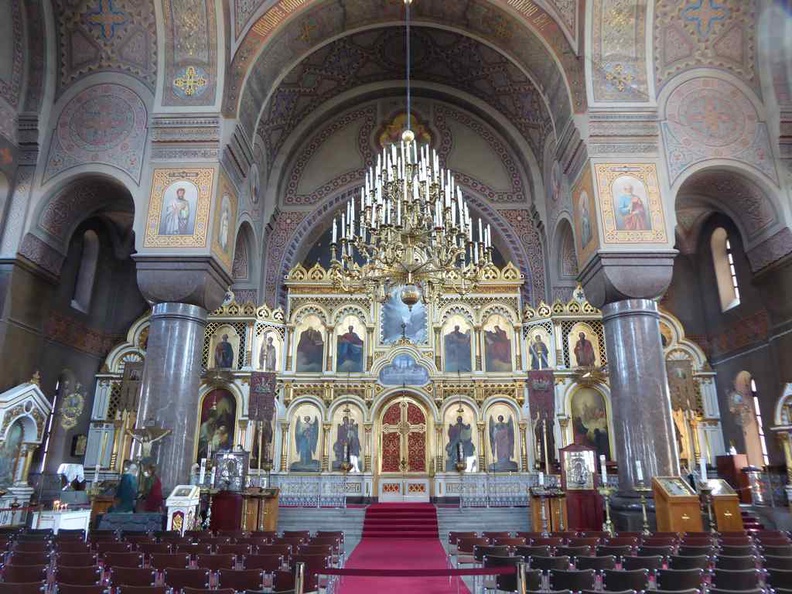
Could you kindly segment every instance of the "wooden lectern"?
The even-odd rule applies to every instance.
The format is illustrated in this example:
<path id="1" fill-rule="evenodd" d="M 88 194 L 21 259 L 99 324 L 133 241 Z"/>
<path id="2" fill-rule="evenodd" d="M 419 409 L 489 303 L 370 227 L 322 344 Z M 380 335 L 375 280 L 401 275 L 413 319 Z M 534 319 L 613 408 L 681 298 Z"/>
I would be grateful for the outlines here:
<path id="1" fill-rule="evenodd" d="M 243 500 L 242 529 L 248 531 L 276 531 L 278 523 L 279 489 L 263 489 L 259 487 L 251 487 L 242 494 Z"/>
<path id="2" fill-rule="evenodd" d="M 712 500 L 712 507 L 716 528 L 719 532 L 738 531 L 744 530 L 744 526 L 739 506 L 740 502 L 736 493 L 726 481 L 722 479 L 708 479 L 708 484 L 712 490 L 711 494 Z"/>
<path id="3" fill-rule="evenodd" d="M 703 531 L 703 522 L 698 494 L 681 477 L 673 476 L 666 477 L 653 477 L 652 482 L 656 510 L 657 532 L 675 532 L 679 533 Z"/>
<path id="4" fill-rule="evenodd" d="M 561 463 L 561 485 L 566 494 L 566 509 L 568 520 L 565 530 L 599 531 L 603 529 L 603 510 L 602 499 L 597 490 L 596 449 L 579 444 L 572 444 L 559 450 Z"/>
<path id="5" fill-rule="evenodd" d="M 735 454 L 731 455 L 717 456 L 716 461 L 718 475 L 724 478 L 728 484 L 732 487 L 742 503 L 752 504 L 750 483 L 746 474 L 741 470 L 749 465 L 747 455 L 743 454 Z"/>

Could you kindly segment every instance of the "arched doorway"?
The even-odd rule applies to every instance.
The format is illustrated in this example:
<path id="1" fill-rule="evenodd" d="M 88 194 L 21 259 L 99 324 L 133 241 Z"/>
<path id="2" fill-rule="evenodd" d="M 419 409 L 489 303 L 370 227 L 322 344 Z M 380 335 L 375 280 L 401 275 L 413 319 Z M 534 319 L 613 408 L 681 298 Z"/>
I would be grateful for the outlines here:
<path id="1" fill-rule="evenodd" d="M 430 486 L 428 472 L 430 450 L 428 440 L 431 433 L 429 425 L 429 416 L 424 405 L 418 400 L 405 393 L 385 404 L 380 415 L 378 428 L 379 442 L 379 501 L 396 501 L 429 502 Z"/>

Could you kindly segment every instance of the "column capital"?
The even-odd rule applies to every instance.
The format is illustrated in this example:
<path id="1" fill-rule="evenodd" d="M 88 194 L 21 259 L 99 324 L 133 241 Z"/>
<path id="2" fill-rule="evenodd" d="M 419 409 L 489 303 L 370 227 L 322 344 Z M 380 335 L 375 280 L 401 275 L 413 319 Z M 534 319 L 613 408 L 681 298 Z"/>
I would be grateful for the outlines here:
<path id="1" fill-rule="evenodd" d="M 158 303 L 166 302 L 173 303 L 183 303 L 198 306 L 210 312 L 215 310 L 222 304 L 227 288 L 233 283 L 227 271 L 211 256 L 156 256 L 136 254 L 132 256 L 136 263 L 138 284 L 141 292 L 149 302 Z"/>
<path id="2" fill-rule="evenodd" d="M 587 299 L 591 304 L 600 309 L 607 304 L 630 299 L 653 299 L 663 294 L 671 282 L 673 271 L 673 262 L 678 250 L 653 250 L 644 252 L 637 251 L 599 252 L 584 268 L 579 277 L 583 286 Z"/>

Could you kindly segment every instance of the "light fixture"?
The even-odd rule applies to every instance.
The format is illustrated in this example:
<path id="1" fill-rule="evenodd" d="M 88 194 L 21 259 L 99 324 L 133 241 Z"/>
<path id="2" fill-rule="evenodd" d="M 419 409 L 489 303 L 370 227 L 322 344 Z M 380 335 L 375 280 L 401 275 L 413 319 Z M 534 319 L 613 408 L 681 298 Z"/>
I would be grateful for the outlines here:
<path id="1" fill-rule="evenodd" d="M 419 145 L 410 126 L 411 121 L 410 0 L 405 0 L 406 24 L 406 70 L 407 128 L 402 134 L 401 141 L 384 147 L 375 166 L 368 170 L 359 197 L 347 202 L 345 211 L 333 221 L 330 274 L 334 285 L 349 293 L 365 293 L 380 302 L 387 301 L 398 288 L 401 301 L 410 309 L 420 301 L 428 303 L 445 293 L 467 294 L 477 286 L 483 268 L 492 262 L 491 228 L 479 219 L 473 219 L 460 189 L 450 171 L 442 168 L 436 151 L 427 145 Z"/>

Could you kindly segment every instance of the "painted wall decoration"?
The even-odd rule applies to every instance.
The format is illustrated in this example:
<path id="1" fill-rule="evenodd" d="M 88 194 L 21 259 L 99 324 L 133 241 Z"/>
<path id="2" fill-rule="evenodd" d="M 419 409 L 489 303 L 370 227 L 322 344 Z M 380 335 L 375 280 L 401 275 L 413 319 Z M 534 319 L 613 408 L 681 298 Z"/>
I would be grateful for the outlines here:
<path id="1" fill-rule="evenodd" d="M 489 459 L 488 470 L 496 472 L 518 472 L 519 466 L 517 462 L 518 428 L 514 415 L 513 409 L 504 404 L 497 404 L 490 407 L 487 411 L 487 431 L 489 446 Z"/>
<path id="2" fill-rule="evenodd" d="M 580 322 L 573 326 L 568 335 L 567 339 L 570 362 L 573 367 L 596 367 L 601 365 L 601 362 L 598 338 L 596 334 L 588 324 Z"/>
<path id="3" fill-rule="evenodd" d="M 538 327 L 532 329 L 527 338 L 527 346 L 530 368 L 534 370 L 546 369 L 554 366 L 554 360 L 553 343 L 547 330 Z"/>
<path id="4" fill-rule="evenodd" d="M 604 242 L 614 244 L 645 243 L 665 243 L 667 238 L 660 194 L 656 164 L 595 164 L 604 231 Z"/>
<path id="5" fill-rule="evenodd" d="M 325 341 L 325 329 L 324 325 L 319 317 L 315 315 L 309 315 L 301 322 L 295 330 L 295 337 L 297 342 L 296 351 L 296 366 L 295 368 L 297 372 L 320 372 L 324 369 Z"/>
<path id="6" fill-rule="evenodd" d="M 210 341 L 208 368 L 232 369 L 236 369 L 240 346 L 240 337 L 235 328 L 230 325 L 221 325 L 215 332 Z"/>
<path id="7" fill-rule="evenodd" d="M 83 90 L 68 102 L 60 114 L 51 141 L 44 176 L 45 182 L 61 172 L 83 164 L 105 164 L 126 172 L 136 183 L 140 181 L 143 157 L 147 139 L 148 113 L 143 100 L 129 88 L 113 84 L 100 84 Z"/>
<path id="8" fill-rule="evenodd" d="M 150 0 L 57 0 L 53 3 L 54 20 L 57 25 L 59 52 L 57 60 L 58 95 L 77 81 L 99 71 L 124 73 L 133 76 L 145 84 L 153 93 L 155 89 L 158 55 L 156 22 L 154 2 Z"/>
<path id="9" fill-rule="evenodd" d="M 593 0 L 591 8 L 592 20 L 591 48 L 592 62 L 595 66 L 592 70 L 592 88 L 594 101 L 603 102 L 648 102 L 651 98 L 648 84 L 649 76 L 646 58 L 646 36 L 647 2 L 631 0 Z"/>
<path id="10" fill-rule="evenodd" d="M 581 387 L 571 396 L 570 407 L 571 423 L 574 443 L 590 446 L 597 450 L 597 455 L 605 455 L 607 460 L 611 459 L 607 405 L 602 394 L 593 388 Z"/>
<path id="11" fill-rule="evenodd" d="M 592 175 L 590 166 L 586 165 L 580 178 L 573 188 L 572 194 L 573 217 L 575 232 L 575 242 L 577 253 L 578 268 L 581 269 L 599 247 L 598 221 L 596 208 L 594 200 L 595 194 Z"/>
<path id="12" fill-rule="evenodd" d="M 365 344 L 366 329 L 360 320 L 355 316 L 350 315 L 345 317 L 339 325 L 340 330 L 336 338 L 336 369 L 340 372 L 360 372 L 364 371 L 366 355 Z"/>
<path id="13" fill-rule="evenodd" d="M 189 247 L 200 248 L 206 246 L 209 214 L 214 175 L 214 169 L 154 169 L 153 174 L 144 246 L 148 248 L 167 247 Z"/>
<path id="14" fill-rule="evenodd" d="M 455 471 L 457 462 L 465 463 L 465 472 L 473 472 L 477 470 L 478 444 L 478 434 L 475 415 L 471 407 L 466 404 L 448 407 L 444 414 L 444 423 L 445 443 L 444 447 L 445 469 L 448 473 Z"/>
<path id="15" fill-rule="evenodd" d="M 316 405 L 306 403 L 297 407 L 292 415 L 292 423 L 290 428 L 291 444 L 290 448 L 291 452 L 289 470 L 299 472 L 318 472 L 321 468 L 321 438 L 323 433 L 322 429 L 321 414 Z"/>
<path id="16" fill-rule="evenodd" d="M 207 393 L 201 403 L 197 452 L 196 461 L 210 457 L 213 453 L 223 450 L 231 449 L 235 442 L 235 433 L 237 414 L 237 401 L 233 394 L 226 389 L 218 388 Z"/>
<path id="17" fill-rule="evenodd" d="M 472 372 L 472 338 L 474 334 L 472 326 L 464 316 L 456 314 L 449 317 L 443 327 L 443 366 L 445 372 Z"/>
<path id="18" fill-rule="evenodd" d="M 283 342 L 279 333 L 271 330 L 261 335 L 259 339 L 259 343 L 258 347 L 255 351 L 257 354 L 256 359 L 257 369 L 263 371 L 279 371 L 280 356 L 283 346 Z"/>
<path id="19" fill-rule="evenodd" d="M 363 415 L 358 406 L 346 406 L 335 410 L 333 421 L 332 453 L 333 452 L 332 470 L 338 471 L 342 469 L 342 465 L 346 460 L 351 466 L 349 472 L 362 472 L 363 461 L 361 443 Z"/>
<path id="20" fill-rule="evenodd" d="M 212 251 L 229 271 L 232 267 L 232 260 L 235 241 L 234 232 L 236 227 L 237 209 L 238 200 L 235 189 L 225 174 L 221 173 L 217 195 L 219 199 L 215 212 L 213 231 Z"/>
<path id="21" fill-rule="evenodd" d="M 655 74 L 658 90 L 680 73 L 700 66 L 712 66 L 731 73 L 755 88 L 759 82 L 757 74 L 756 27 L 758 20 L 758 3 L 754 0 L 656 0 L 654 15 L 654 42 Z"/>
<path id="22" fill-rule="evenodd" d="M 730 158 L 750 164 L 777 183 L 777 173 L 774 165 L 767 127 L 759 119 L 753 104 L 739 88 L 729 82 L 716 78 L 699 77 L 682 84 L 671 93 L 666 104 L 666 120 L 660 124 L 668 154 L 668 164 L 671 182 L 693 164 L 712 158 Z"/>
<path id="23" fill-rule="evenodd" d="M 163 0 L 163 12 L 165 32 L 165 81 L 162 101 L 165 106 L 190 105 L 213 105 L 215 102 L 217 58 L 217 27 L 214 3 L 203 0 Z"/>
<path id="24" fill-rule="evenodd" d="M 392 344 L 404 337 L 416 344 L 427 344 L 428 338 L 428 330 L 427 313 L 425 305 L 421 302 L 417 303 L 410 309 L 400 299 L 401 287 L 394 287 L 388 300 L 382 305 L 381 316 L 380 340 L 382 344 Z"/>
<path id="25" fill-rule="evenodd" d="M 386 386 L 399 386 L 403 385 L 410 386 L 422 386 L 429 383 L 429 372 L 427 368 L 420 364 L 409 354 L 404 353 L 396 356 L 391 363 L 382 368 L 379 374 L 378 379 L 379 383 Z"/>
<path id="26" fill-rule="evenodd" d="M 485 358 L 485 369 L 489 372 L 509 372 L 513 370 L 512 351 L 512 337 L 513 333 L 510 322 L 503 316 L 498 313 L 489 317 L 483 328 L 483 338 Z"/>

